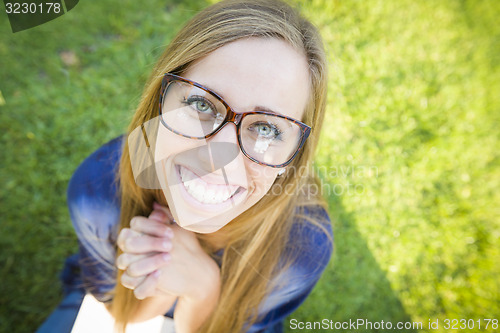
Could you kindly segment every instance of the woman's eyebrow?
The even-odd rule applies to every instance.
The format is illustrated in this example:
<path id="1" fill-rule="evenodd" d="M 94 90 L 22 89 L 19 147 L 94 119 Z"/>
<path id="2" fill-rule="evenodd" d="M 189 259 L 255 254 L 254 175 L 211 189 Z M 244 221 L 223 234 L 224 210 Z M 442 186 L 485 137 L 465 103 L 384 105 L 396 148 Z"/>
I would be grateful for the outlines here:
<path id="1" fill-rule="evenodd" d="M 275 111 L 267 107 L 259 105 L 257 105 L 250 111 L 263 111 L 270 112 L 275 114 L 282 115 L 282 113 Z M 207 85 L 202 84 L 203 87 L 214 93 L 225 101 L 224 96 L 218 92 Z"/>
<path id="2" fill-rule="evenodd" d="M 281 113 L 273 110 L 264 106 L 262 106 L 258 105 L 254 107 L 253 111 L 263 111 L 270 112 L 276 114 L 282 115 Z"/>

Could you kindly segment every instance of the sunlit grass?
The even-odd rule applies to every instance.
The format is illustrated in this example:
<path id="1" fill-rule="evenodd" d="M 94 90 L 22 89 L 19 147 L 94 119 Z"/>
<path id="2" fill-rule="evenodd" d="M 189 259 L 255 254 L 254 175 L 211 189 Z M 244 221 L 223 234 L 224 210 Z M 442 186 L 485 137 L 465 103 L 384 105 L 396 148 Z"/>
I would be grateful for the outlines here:
<path id="1" fill-rule="evenodd" d="M 330 63 L 330 88 L 328 109 L 317 164 L 323 172 L 323 188 L 328 197 L 337 248 L 329 268 L 306 303 L 291 317 L 302 321 L 328 319 L 339 321 L 362 318 L 374 321 L 422 321 L 450 318 L 464 319 L 498 318 L 500 261 L 499 160 L 500 89 L 498 3 L 494 1 L 303 1 L 298 1 L 305 14 L 319 27 L 324 37 Z M 0 136 L 1 140 L 0 241 L 0 332 L 33 331 L 58 303 L 61 293 L 57 276 L 65 257 L 78 249 L 65 204 L 65 191 L 70 175 L 85 156 L 108 140 L 124 132 L 150 70 L 165 45 L 185 21 L 206 4 L 198 0 L 172 6 L 172 1 L 122 1 L 116 2 L 81 2 L 68 14 L 48 24 L 12 35 L 6 19 L 0 25 Z M 77 56 L 74 64 L 65 60 L 62 51 Z"/>
<path id="2" fill-rule="evenodd" d="M 454 2 L 371 1 L 354 3 L 329 2 L 329 10 L 319 11 L 323 4 L 317 1 L 308 10 L 309 16 L 320 26 L 326 39 L 331 61 L 329 109 L 318 164 L 335 171 L 343 167 L 358 171 L 350 175 L 326 177 L 326 189 L 344 190 L 339 200 L 331 198 L 333 215 L 337 209 L 353 218 L 336 219 L 338 241 L 344 227 L 355 227 L 361 236 L 356 240 L 366 244 L 412 321 L 428 323 L 428 319 L 497 318 L 500 295 L 499 270 L 500 248 L 499 193 L 497 189 L 500 179 L 498 145 L 500 117 L 499 28 L 494 22 L 500 6 L 492 1 L 458 3 Z M 319 299 L 318 309 L 331 309 L 329 315 L 340 320 L 364 318 L 368 312 L 374 320 L 388 320 L 388 310 L 384 300 L 366 298 L 358 312 L 338 316 L 337 294 L 342 294 L 344 286 L 336 286 L 329 295 L 331 305 Z M 332 263 L 333 275 L 342 275 L 349 254 L 357 244 L 343 243 Z M 353 284 L 370 280 L 368 269 Z M 363 294 L 367 288 L 358 284 L 358 292 Z M 319 318 L 327 317 L 321 311 Z"/>

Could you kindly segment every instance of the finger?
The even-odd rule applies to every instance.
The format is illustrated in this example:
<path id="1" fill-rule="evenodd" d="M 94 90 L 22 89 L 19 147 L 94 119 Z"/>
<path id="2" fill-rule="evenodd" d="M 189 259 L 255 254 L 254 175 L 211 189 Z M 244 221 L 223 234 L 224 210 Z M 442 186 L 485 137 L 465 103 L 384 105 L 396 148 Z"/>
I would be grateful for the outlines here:
<path id="1" fill-rule="evenodd" d="M 166 224 L 170 224 L 173 219 L 173 218 L 169 211 L 159 208 L 154 208 L 152 212 L 150 214 L 148 218 L 153 219 L 159 222 Z"/>
<path id="2" fill-rule="evenodd" d="M 172 242 L 170 238 L 162 238 L 145 235 L 140 236 L 127 238 L 124 243 L 123 251 L 132 254 L 146 254 L 152 252 L 167 252 L 172 250 Z"/>
<path id="3" fill-rule="evenodd" d="M 141 300 L 151 296 L 155 296 L 155 291 L 157 286 L 160 273 L 157 269 L 155 271 L 148 275 L 143 281 L 143 282 L 134 289 L 134 294 L 136 298 Z"/>
<path id="4" fill-rule="evenodd" d="M 133 277 L 124 272 L 121 276 L 121 284 L 126 288 L 133 290 L 143 282 L 146 277 L 144 276 L 137 277 Z"/>
<path id="5" fill-rule="evenodd" d="M 130 239 L 135 238 L 140 238 L 144 236 L 144 234 L 140 232 L 138 232 L 129 228 L 123 228 L 118 235 L 117 244 L 120 249 L 125 252 L 130 252 L 128 251 L 127 250 L 127 245 L 130 241 Z"/>
<path id="6" fill-rule="evenodd" d="M 168 217 L 170 221 L 174 221 L 174 218 L 169 208 L 164 206 L 160 204 L 155 201 L 153 204 L 153 209 L 156 210 L 160 210 L 164 212 Z"/>
<path id="7" fill-rule="evenodd" d="M 146 254 L 150 252 L 164 252 L 172 250 L 172 240 L 168 237 L 163 237 L 163 238 L 146 235 L 144 234 L 128 228 L 125 228 L 121 230 L 117 240 L 117 244 L 122 251 L 126 253 L 135 254 Z"/>
<path id="8" fill-rule="evenodd" d="M 144 217 L 140 216 L 136 216 L 131 219 L 130 225 L 131 229 L 135 231 L 153 236 L 162 237 L 168 237 L 172 238 L 174 234 L 172 230 L 168 225 L 163 222 L 160 222 L 156 220 L 151 218 L 151 215 L 159 211 L 153 211 L 149 218 Z"/>
<path id="9" fill-rule="evenodd" d="M 134 277 L 143 276 L 151 273 L 158 269 L 170 261 L 171 255 L 168 253 L 159 253 L 135 262 L 129 265 L 126 272 L 129 276 Z"/>
<path id="10" fill-rule="evenodd" d="M 126 270 L 129 265 L 137 261 L 147 257 L 149 255 L 142 254 L 136 255 L 138 254 L 122 253 L 116 260 L 116 267 L 122 270 Z"/>
<path id="11" fill-rule="evenodd" d="M 120 232 L 117 239 L 117 246 L 123 251 L 124 251 L 125 245 L 126 240 L 130 237 L 132 236 L 132 230 L 128 228 L 123 228 Z"/>

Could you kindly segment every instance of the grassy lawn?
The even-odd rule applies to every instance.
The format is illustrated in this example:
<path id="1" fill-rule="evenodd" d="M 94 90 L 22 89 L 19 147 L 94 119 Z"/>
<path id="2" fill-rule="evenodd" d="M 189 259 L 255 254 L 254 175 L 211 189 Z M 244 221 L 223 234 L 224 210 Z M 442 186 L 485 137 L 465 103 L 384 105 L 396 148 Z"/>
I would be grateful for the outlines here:
<path id="1" fill-rule="evenodd" d="M 489 318 L 500 319 L 500 191 L 500 144 L 500 26 L 495 22 L 500 15 L 500 3 L 495 0 L 469 1 L 360 1 L 294 0 L 324 35 L 331 66 L 328 114 L 317 160 L 334 227 L 336 248 L 333 260 L 309 299 L 291 318 L 301 321 L 323 320 L 344 321 L 363 319 L 373 322 L 422 321 L 424 329 L 400 331 L 445 332 L 444 319 L 475 319 Z M 35 330 L 62 298 L 58 275 L 66 256 L 78 249 L 66 206 L 65 189 L 72 172 L 91 151 L 124 131 L 139 98 L 146 77 L 165 45 L 188 18 L 208 3 L 203 1 L 123 1 L 82 1 L 71 12 L 47 24 L 12 35 L 7 19 L 0 21 L 0 265 L 0 332 L 30 332 Z M 428 329 L 428 319 L 440 321 L 438 330 Z M 376 332 L 362 326 L 355 332 Z"/>

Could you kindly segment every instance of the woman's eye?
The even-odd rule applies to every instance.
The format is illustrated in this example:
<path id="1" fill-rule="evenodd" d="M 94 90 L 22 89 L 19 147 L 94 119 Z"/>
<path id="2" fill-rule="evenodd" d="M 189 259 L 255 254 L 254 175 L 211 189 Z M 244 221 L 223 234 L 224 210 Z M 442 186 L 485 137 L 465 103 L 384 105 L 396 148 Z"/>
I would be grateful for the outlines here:
<path id="1" fill-rule="evenodd" d="M 183 102 L 188 105 L 198 112 L 204 114 L 211 114 L 215 115 L 216 111 L 211 102 L 206 99 L 202 97 L 197 96 L 193 96 L 188 98 Z"/>
<path id="2" fill-rule="evenodd" d="M 193 103 L 196 110 L 200 112 L 205 113 L 208 111 L 206 110 L 210 110 L 210 106 L 204 101 L 197 101 Z"/>
<path id="3" fill-rule="evenodd" d="M 257 131 L 259 135 L 263 136 L 267 136 L 271 135 L 272 131 L 271 127 L 267 125 L 261 125 L 257 126 Z"/>
<path id="4" fill-rule="evenodd" d="M 251 131 L 258 135 L 259 137 L 263 137 L 269 139 L 278 139 L 280 138 L 281 132 L 277 126 L 273 124 L 268 123 L 264 123 L 260 122 L 262 123 L 255 123 L 250 126 L 249 129 Z"/>

